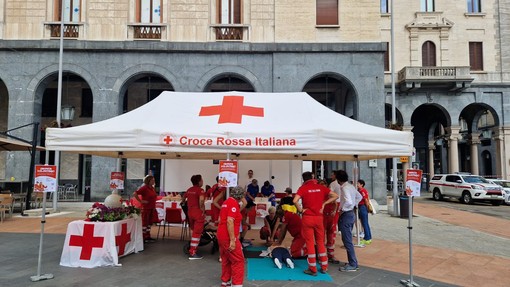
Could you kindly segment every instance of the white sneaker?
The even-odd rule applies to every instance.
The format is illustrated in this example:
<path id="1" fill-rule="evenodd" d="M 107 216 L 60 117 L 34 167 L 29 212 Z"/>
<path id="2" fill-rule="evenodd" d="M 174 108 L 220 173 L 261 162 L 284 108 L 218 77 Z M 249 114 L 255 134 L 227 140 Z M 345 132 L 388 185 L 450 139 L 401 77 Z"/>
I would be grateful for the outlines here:
<path id="1" fill-rule="evenodd" d="M 288 259 L 287 257 L 286 262 L 289 268 L 294 269 L 294 265 L 293 261 L 289 258 Z"/>
<path id="2" fill-rule="evenodd" d="M 278 258 L 275 258 L 274 261 L 275 265 L 280 269 L 282 269 L 282 265 L 280 261 L 279 262 Z"/>

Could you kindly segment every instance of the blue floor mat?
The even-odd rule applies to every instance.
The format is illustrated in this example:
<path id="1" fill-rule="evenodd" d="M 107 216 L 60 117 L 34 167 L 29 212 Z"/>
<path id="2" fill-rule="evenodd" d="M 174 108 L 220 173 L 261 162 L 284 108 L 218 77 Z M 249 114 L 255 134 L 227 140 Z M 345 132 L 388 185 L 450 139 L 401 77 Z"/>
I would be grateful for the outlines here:
<path id="1" fill-rule="evenodd" d="M 318 272 L 316 276 L 311 276 L 303 273 L 303 271 L 309 267 L 305 259 L 293 260 L 296 268 L 292 269 L 285 266 L 279 269 L 275 266 L 271 258 L 247 258 L 247 280 L 260 280 L 283 281 L 327 281 L 331 282 L 333 281 L 330 275 Z"/>
<path id="2" fill-rule="evenodd" d="M 268 247 L 264 246 L 255 246 L 251 245 L 253 246 L 248 246 L 244 248 L 245 250 L 250 251 L 263 251 L 268 249 Z"/>

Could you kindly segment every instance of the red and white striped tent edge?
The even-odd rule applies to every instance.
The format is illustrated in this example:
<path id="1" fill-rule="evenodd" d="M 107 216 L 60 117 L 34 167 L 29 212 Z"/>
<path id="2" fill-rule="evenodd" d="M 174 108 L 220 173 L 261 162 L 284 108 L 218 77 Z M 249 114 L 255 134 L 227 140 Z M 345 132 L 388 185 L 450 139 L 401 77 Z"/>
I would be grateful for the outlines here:
<path id="1" fill-rule="evenodd" d="M 336 160 L 341 161 L 362 160 L 393 157 L 408 156 L 412 155 L 413 137 L 412 132 L 396 131 L 370 125 L 346 117 L 324 106 L 305 93 L 252 93 L 234 92 L 203 93 L 164 92 L 150 102 L 130 112 L 102 121 L 80 126 L 61 129 L 49 127 L 46 131 L 46 149 L 111 157 L 134 158 L 195 159 L 225 159 L 227 154 L 231 154 L 232 159 Z"/>

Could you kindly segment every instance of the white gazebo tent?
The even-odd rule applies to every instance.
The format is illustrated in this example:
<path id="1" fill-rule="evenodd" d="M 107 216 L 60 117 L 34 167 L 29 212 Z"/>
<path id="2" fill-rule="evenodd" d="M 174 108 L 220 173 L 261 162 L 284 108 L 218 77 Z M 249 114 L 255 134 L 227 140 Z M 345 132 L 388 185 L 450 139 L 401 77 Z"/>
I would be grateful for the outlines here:
<path id="1" fill-rule="evenodd" d="M 234 92 L 202 93 L 164 92 L 154 100 L 130 112 L 102 121 L 86 125 L 62 129 L 49 127 L 46 131 L 46 149 L 119 158 L 172 159 L 225 159 L 228 155 L 235 159 L 266 159 L 351 161 L 393 157 L 408 156 L 412 154 L 412 133 L 392 130 L 373 126 L 353 120 L 333 111 L 316 101 L 305 93 L 256 93 Z"/>

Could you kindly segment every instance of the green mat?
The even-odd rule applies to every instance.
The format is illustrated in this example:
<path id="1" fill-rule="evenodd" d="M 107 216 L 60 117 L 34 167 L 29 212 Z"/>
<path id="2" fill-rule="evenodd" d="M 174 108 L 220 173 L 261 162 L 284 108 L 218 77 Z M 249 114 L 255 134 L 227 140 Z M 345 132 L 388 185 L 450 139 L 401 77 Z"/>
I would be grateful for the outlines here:
<path id="1" fill-rule="evenodd" d="M 326 281 L 331 282 L 333 281 L 330 275 L 318 272 L 316 276 L 311 276 L 303 273 L 304 270 L 308 268 L 307 261 L 303 259 L 293 260 L 296 268 L 292 269 L 284 266 L 280 270 L 275 266 L 271 258 L 247 258 L 247 280 L 259 280 L 282 281 Z"/>

